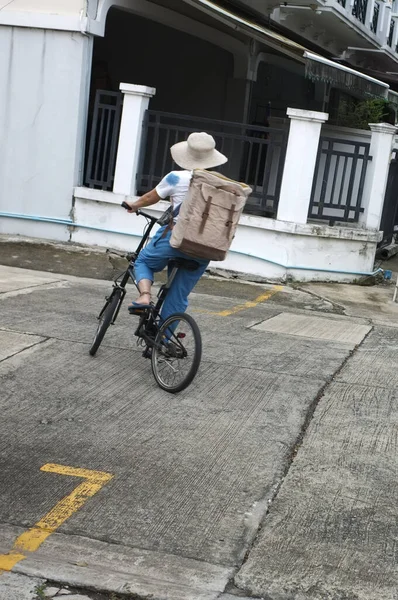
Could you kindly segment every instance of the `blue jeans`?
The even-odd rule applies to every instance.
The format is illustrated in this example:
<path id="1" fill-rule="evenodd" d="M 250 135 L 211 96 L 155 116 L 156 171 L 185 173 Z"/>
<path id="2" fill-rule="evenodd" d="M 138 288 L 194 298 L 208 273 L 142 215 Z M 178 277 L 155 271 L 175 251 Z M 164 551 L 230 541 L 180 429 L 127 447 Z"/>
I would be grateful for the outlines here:
<path id="1" fill-rule="evenodd" d="M 169 260 L 177 257 L 193 260 L 191 257 L 170 246 L 171 229 L 164 234 L 165 226 L 159 229 L 154 237 L 145 249 L 142 250 L 135 264 L 135 272 L 137 284 L 143 279 L 154 280 L 154 273 L 161 271 L 167 266 Z M 188 297 L 191 292 L 209 264 L 209 260 L 199 259 L 194 259 L 200 264 L 199 268 L 194 271 L 190 271 L 183 269 L 179 269 L 167 295 L 161 311 L 162 318 L 165 319 L 171 314 L 179 312 L 185 312 L 188 305 Z"/>

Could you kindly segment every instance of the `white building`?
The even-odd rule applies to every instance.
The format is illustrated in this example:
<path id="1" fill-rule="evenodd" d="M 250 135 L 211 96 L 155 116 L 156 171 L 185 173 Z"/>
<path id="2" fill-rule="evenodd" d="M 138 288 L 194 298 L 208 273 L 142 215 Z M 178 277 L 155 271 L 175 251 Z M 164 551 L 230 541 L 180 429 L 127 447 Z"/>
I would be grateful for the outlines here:
<path id="1" fill-rule="evenodd" d="M 0 0 L 0 232 L 131 249 L 143 226 L 138 219 L 128 217 L 119 205 L 124 198 L 150 189 L 171 166 L 168 147 L 198 128 L 213 133 L 230 159 L 225 172 L 234 178 L 243 178 L 255 189 L 224 268 L 267 278 L 325 279 L 350 281 L 373 269 L 395 128 L 390 125 L 372 127 L 374 132 L 345 130 L 327 125 L 334 90 L 357 96 L 395 97 L 388 88 L 394 85 L 398 29 L 393 5 L 373 0 L 340 0 L 317 0 L 309 6 L 301 0 L 280 4 L 271 1 L 224 2 L 201 0 Z M 273 28 L 284 27 L 284 36 Z M 267 18 L 269 27 L 260 24 Z"/>

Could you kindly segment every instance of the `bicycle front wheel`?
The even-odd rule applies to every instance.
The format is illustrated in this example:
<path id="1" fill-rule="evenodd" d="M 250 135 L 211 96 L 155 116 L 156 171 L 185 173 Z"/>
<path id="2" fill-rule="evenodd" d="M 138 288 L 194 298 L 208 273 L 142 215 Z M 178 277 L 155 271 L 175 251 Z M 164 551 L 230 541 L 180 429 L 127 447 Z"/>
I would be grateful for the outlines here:
<path id="1" fill-rule="evenodd" d="M 201 361 L 202 347 L 201 335 L 197 324 L 191 316 L 184 313 L 175 313 L 167 318 L 159 328 L 152 350 L 152 371 L 157 384 L 163 389 L 171 393 L 176 393 L 186 388 L 193 380 L 198 370 Z"/>
<path id="2" fill-rule="evenodd" d="M 115 313 L 117 309 L 122 296 L 122 291 L 119 289 L 114 289 L 107 301 L 101 313 L 99 318 L 99 322 L 95 336 L 89 352 L 91 356 L 95 355 L 104 337 L 106 332 L 114 317 Z"/>

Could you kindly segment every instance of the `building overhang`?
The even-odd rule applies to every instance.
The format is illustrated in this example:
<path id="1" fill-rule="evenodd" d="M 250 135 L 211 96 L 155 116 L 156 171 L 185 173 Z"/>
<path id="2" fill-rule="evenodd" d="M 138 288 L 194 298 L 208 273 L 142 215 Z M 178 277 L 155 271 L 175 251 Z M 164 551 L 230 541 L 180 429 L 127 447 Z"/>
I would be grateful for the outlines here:
<path id="1" fill-rule="evenodd" d="M 279 33 L 240 16 L 210 0 L 184 0 L 184 2 L 193 6 L 212 16 L 235 30 L 245 34 L 249 37 L 276 50 L 280 51 L 296 60 L 305 63 L 303 55 L 306 48 L 300 44 L 293 41 Z"/>
<path id="2" fill-rule="evenodd" d="M 305 51 L 304 56 L 306 60 L 306 77 L 314 81 L 320 81 L 340 89 L 348 89 L 355 94 L 362 96 L 370 96 L 386 98 L 389 88 L 389 84 L 350 68 L 311 52 Z"/>
<path id="3" fill-rule="evenodd" d="M 295 29 L 306 39 L 310 42 L 319 44 L 322 39 L 322 46 L 333 54 L 340 53 L 349 46 L 360 46 L 368 48 L 379 48 L 379 42 L 375 34 L 357 19 L 349 18 L 345 9 L 336 1 L 333 6 L 323 6 L 318 4 L 304 5 L 291 4 L 281 5 L 273 14 L 273 19 L 282 24 L 288 24 L 289 29 Z"/>
<path id="4" fill-rule="evenodd" d="M 346 51 L 342 54 L 340 58 L 345 61 L 354 59 L 356 61 L 362 61 L 363 63 L 368 65 L 366 69 L 368 73 L 370 73 L 376 77 L 382 77 L 388 81 L 398 83 L 398 62 L 394 54 L 389 46 L 385 46 L 380 48 L 374 48 L 370 49 L 362 47 L 348 47 Z"/>
<path id="5" fill-rule="evenodd" d="M 304 64 L 306 77 L 314 81 L 321 81 L 330 84 L 335 87 L 342 88 L 362 96 L 373 96 L 386 98 L 389 87 L 387 83 L 348 67 L 310 51 L 304 46 L 272 30 L 240 16 L 210 0 L 183 0 L 191 5 L 197 7 L 232 27 L 265 45 L 273 48 Z"/>

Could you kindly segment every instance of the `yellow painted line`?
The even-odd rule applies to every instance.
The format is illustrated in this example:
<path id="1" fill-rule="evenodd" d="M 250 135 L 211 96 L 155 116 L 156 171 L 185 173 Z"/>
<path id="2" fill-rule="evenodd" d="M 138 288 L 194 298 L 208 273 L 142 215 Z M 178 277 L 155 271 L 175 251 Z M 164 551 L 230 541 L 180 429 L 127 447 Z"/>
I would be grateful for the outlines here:
<path id="1" fill-rule="evenodd" d="M 86 479 L 82 483 L 75 488 L 71 493 L 60 501 L 39 521 L 31 528 L 22 534 L 17 538 L 11 551 L 7 554 L 0 555 L 0 574 L 5 571 L 10 571 L 17 563 L 26 558 L 25 552 L 33 552 L 39 548 L 41 544 L 71 516 L 82 507 L 89 498 L 93 496 L 107 483 L 113 478 L 113 475 L 105 472 L 83 469 L 54 464 L 49 463 L 41 467 L 42 471 Z"/>
<path id="2" fill-rule="evenodd" d="M 11 571 L 14 566 L 19 562 L 25 558 L 25 555 L 15 552 L 11 551 L 8 555 L 0 555 L 0 575 L 5 571 Z"/>
<path id="3" fill-rule="evenodd" d="M 238 312 L 252 308 L 263 302 L 264 302 L 277 293 L 283 289 L 283 286 L 273 286 L 273 288 L 262 294 L 256 298 L 252 301 L 245 302 L 244 304 L 238 305 L 229 309 L 219 312 L 213 313 L 219 316 L 223 316 L 223 317 L 238 313 Z"/>
<path id="4" fill-rule="evenodd" d="M 197 313 L 212 315 L 223 316 L 228 316 L 236 313 L 256 306 L 260 303 L 264 302 L 277 293 L 283 289 L 283 286 L 279 286 L 275 285 L 271 290 L 269 290 L 256 298 L 252 301 L 249 301 L 241 305 L 236 306 L 226 310 L 217 312 L 198 308 L 192 309 L 192 312 Z"/>

